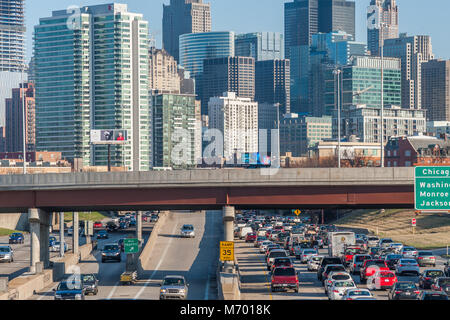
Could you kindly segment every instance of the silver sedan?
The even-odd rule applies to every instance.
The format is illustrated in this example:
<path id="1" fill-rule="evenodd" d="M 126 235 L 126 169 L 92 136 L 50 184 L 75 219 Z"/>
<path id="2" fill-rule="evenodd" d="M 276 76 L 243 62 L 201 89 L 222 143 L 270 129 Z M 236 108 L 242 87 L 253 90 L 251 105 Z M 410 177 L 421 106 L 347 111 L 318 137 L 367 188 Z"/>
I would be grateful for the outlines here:
<path id="1" fill-rule="evenodd" d="M 413 273 L 417 275 L 421 274 L 420 273 L 419 265 L 415 259 L 405 259 L 403 258 L 398 261 L 395 268 L 395 271 L 397 275 L 402 275 L 406 273 Z"/>

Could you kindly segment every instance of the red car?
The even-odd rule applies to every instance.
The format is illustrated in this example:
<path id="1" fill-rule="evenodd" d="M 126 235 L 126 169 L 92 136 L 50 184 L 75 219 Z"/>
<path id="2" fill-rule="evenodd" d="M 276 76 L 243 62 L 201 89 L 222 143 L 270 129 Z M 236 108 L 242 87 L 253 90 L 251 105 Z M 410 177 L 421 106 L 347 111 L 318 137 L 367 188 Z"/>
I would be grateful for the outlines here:
<path id="1" fill-rule="evenodd" d="M 294 267 L 290 258 L 286 257 L 282 257 L 280 258 L 275 258 L 273 263 L 271 266 L 271 272 L 273 272 L 275 268 L 280 267 Z"/>
<path id="2" fill-rule="evenodd" d="M 278 267 L 273 270 L 271 278 L 271 291 L 273 292 L 278 289 L 279 290 L 285 290 L 292 289 L 298 293 L 299 291 L 299 281 L 295 269 L 292 267 Z"/>
<path id="3" fill-rule="evenodd" d="M 360 274 L 360 279 L 361 283 L 365 283 L 369 277 L 374 275 L 377 271 L 390 271 L 390 270 L 384 260 L 378 260 L 372 259 L 370 260 L 365 260 L 363 266 L 361 267 Z"/>
<path id="4" fill-rule="evenodd" d="M 253 242 L 255 241 L 257 237 L 256 233 L 248 233 L 246 236 L 245 242 L 247 243 L 249 242 Z"/>
<path id="5" fill-rule="evenodd" d="M 103 224 L 101 222 L 97 221 L 98 222 L 94 222 L 93 227 L 94 228 L 98 229 L 96 228 L 102 228 L 103 226 Z"/>
<path id="6" fill-rule="evenodd" d="M 354 255 L 359 254 L 364 254 L 365 252 L 361 247 L 357 246 L 351 246 L 346 248 L 343 258 L 344 264 L 345 265 L 347 266 L 348 264 L 352 263 Z"/>
<path id="7" fill-rule="evenodd" d="M 371 283 L 368 283 L 367 286 L 370 289 L 379 290 L 383 290 L 392 288 L 398 280 L 394 272 L 390 271 L 378 271 L 373 275 L 371 279 Z"/>

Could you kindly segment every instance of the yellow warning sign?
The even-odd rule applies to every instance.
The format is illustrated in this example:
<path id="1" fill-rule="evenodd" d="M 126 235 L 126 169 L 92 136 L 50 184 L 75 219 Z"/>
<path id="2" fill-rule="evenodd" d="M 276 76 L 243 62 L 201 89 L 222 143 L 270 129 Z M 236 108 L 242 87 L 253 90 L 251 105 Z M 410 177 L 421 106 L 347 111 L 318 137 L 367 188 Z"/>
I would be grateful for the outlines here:
<path id="1" fill-rule="evenodd" d="M 301 214 L 301 210 L 298 209 L 293 212 L 297 215 L 297 216 Z"/>
<path id="2" fill-rule="evenodd" d="M 223 261 L 234 261 L 234 242 L 226 241 L 221 241 L 220 244 L 220 260 Z"/>

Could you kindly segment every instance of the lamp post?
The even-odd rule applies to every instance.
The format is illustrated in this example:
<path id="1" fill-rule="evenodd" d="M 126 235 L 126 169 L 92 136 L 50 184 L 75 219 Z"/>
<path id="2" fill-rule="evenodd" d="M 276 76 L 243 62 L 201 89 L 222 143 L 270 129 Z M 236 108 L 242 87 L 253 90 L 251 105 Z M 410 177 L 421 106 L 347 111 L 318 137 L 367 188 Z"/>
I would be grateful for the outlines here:
<path id="1" fill-rule="evenodd" d="M 23 62 L 22 65 L 21 79 L 22 85 L 22 122 L 23 130 L 22 128 L 23 140 L 22 138 L 23 146 L 23 174 L 27 174 L 26 161 L 27 161 L 26 156 L 26 124 L 27 122 L 25 118 L 26 114 L 25 109 L 26 108 L 25 103 L 26 99 L 25 98 L 25 92 L 24 73 L 25 65 Z M 20 90 L 20 85 L 19 87 L 19 92 Z"/>
<path id="2" fill-rule="evenodd" d="M 380 165 L 383 169 L 384 165 L 384 39 L 383 28 L 385 24 L 384 22 L 380 22 L 380 43 L 381 65 L 381 118 L 380 116 L 381 124 L 381 140 L 380 138 L 381 144 L 381 156 Z"/>
<path id="3" fill-rule="evenodd" d="M 338 126 L 337 124 L 338 130 L 338 145 L 337 149 L 338 157 L 338 168 L 341 168 L 341 120 L 340 103 L 341 105 L 340 98 L 340 75 L 342 71 L 336 65 L 336 67 L 333 72 L 334 76 L 335 74 L 335 79 L 337 83 L 337 93 L 336 98 L 337 110 Z"/>

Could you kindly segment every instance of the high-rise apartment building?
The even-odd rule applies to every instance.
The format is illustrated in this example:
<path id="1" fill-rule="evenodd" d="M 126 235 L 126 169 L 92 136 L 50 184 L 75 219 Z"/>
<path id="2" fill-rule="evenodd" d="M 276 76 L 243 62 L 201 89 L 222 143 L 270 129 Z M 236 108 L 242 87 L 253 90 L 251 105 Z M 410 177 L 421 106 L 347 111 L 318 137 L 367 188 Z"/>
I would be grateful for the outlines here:
<path id="1" fill-rule="evenodd" d="M 422 64 L 422 107 L 427 110 L 427 120 L 434 121 L 450 121 L 450 60 L 431 60 Z"/>
<path id="2" fill-rule="evenodd" d="M 202 88 L 200 97 L 202 102 L 202 114 L 209 114 L 207 109 L 210 98 L 220 96 L 225 92 L 234 92 L 238 98 L 248 98 L 254 101 L 255 95 L 255 62 L 254 58 L 248 57 L 227 57 L 223 58 L 205 59 L 204 63 L 202 79 Z"/>
<path id="3" fill-rule="evenodd" d="M 432 51 L 431 36 L 408 36 L 405 34 L 401 34 L 399 38 L 384 40 L 384 56 L 400 58 L 402 63 L 402 107 L 420 109 L 422 106 L 422 80 L 421 67 L 424 62 L 434 59 Z"/>
<path id="4" fill-rule="evenodd" d="M 279 104 L 280 106 L 280 114 L 282 115 L 290 112 L 290 60 L 266 60 L 264 61 L 257 61 L 255 65 L 255 101 L 260 103 Z"/>
<path id="5" fill-rule="evenodd" d="M 185 34 L 211 32 L 211 9 L 209 3 L 203 3 L 203 0 L 170 0 L 170 5 L 163 5 L 163 47 L 170 55 L 174 57 L 177 62 L 180 62 L 179 58 L 179 36 Z"/>
<path id="6" fill-rule="evenodd" d="M 371 0 L 370 6 L 374 6 L 377 7 L 377 11 L 373 12 L 373 17 L 368 19 L 368 28 L 367 33 L 368 49 L 372 55 L 376 56 L 380 55 L 380 44 L 381 36 L 383 40 L 399 38 L 399 22 L 398 7 L 395 0 Z M 377 20 L 381 25 L 373 25 Z M 384 32 L 381 34 L 381 29 Z"/>
<path id="7" fill-rule="evenodd" d="M 355 38 L 355 2 L 344 0 L 295 0 L 292 2 L 285 3 L 285 55 L 288 60 L 290 56 L 291 47 L 295 47 L 305 45 L 310 45 L 312 40 L 312 35 L 319 32 L 326 33 L 334 31 L 344 31 Z"/>
<path id="8" fill-rule="evenodd" d="M 116 166 L 123 166 L 132 171 L 148 170 L 150 165 L 150 134 L 151 129 L 148 93 L 149 61 L 148 21 L 143 20 L 142 14 L 128 12 L 126 4 L 110 4 L 82 7 L 78 18 L 66 10 L 54 11 L 51 17 L 41 18 L 39 25 L 35 26 L 36 120 L 36 147 L 38 151 L 60 151 L 68 159 L 82 158 L 83 165 L 107 165 L 108 159 L 107 146 L 90 145 L 90 129 L 114 129 L 128 130 L 128 141 L 123 145 L 115 145 L 111 147 L 111 165 Z"/>
<path id="9" fill-rule="evenodd" d="M 235 56 L 244 56 L 253 57 L 255 61 L 270 60 L 284 59 L 284 38 L 282 34 L 277 32 L 257 32 L 253 33 L 249 33 L 236 35 L 235 42 Z"/>
<path id="10" fill-rule="evenodd" d="M 254 153 L 258 152 L 258 102 L 253 102 L 248 98 L 240 98 L 233 92 L 225 92 L 222 96 L 211 97 L 208 104 L 209 116 L 209 129 L 218 129 L 223 135 L 223 156 L 227 159 L 234 159 L 234 154 L 250 153 Z"/>
<path id="11" fill-rule="evenodd" d="M 27 74 L 23 75 L 22 72 L 26 72 L 25 59 L 25 35 L 26 31 L 25 22 L 25 12 L 24 10 L 25 0 L 0 0 L 0 89 L 0 126 L 5 126 L 5 98 L 11 98 L 11 93 L 13 88 L 18 88 L 20 84 L 27 81 Z"/>
<path id="12" fill-rule="evenodd" d="M 174 58 L 170 55 L 163 49 L 157 49 L 153 47 L 149 49 L 149 89 L 161 93 L 172 93 L 176 94 L 180 93 L 180 77 L 178 71 L 177 63 Z"/>
<path id="13" fill-rule="evenodd" d="M 23 133 L 24 129 L 23 125 L 25 124 L 25 136 L 26 150 L 29 152 L 35 151 L 36 136 L 35 133 L 35 89 L 33 83 L 25 83 L 20 85 L 20 88 L 16 88 L 12 90 L 12 98 L 6 99 L 6 125 L 5 129 L 6 141 L 6 152 L 18 152 L 23 151 Z M 22 109 L 25 102 L 25 110 Z M 24 121 L 23 115 L 25 115 L 25 119 Z"/>
<path id="14" fill-rule="evenodd" d="M 195 95 L 169 94 L 158 94 L 152 97 L 153 121 L 153 167 L 191 168 L 196 166 L 198 159 L 201 158 L 201 129 L 200 104 L 195 99 Z"/>

